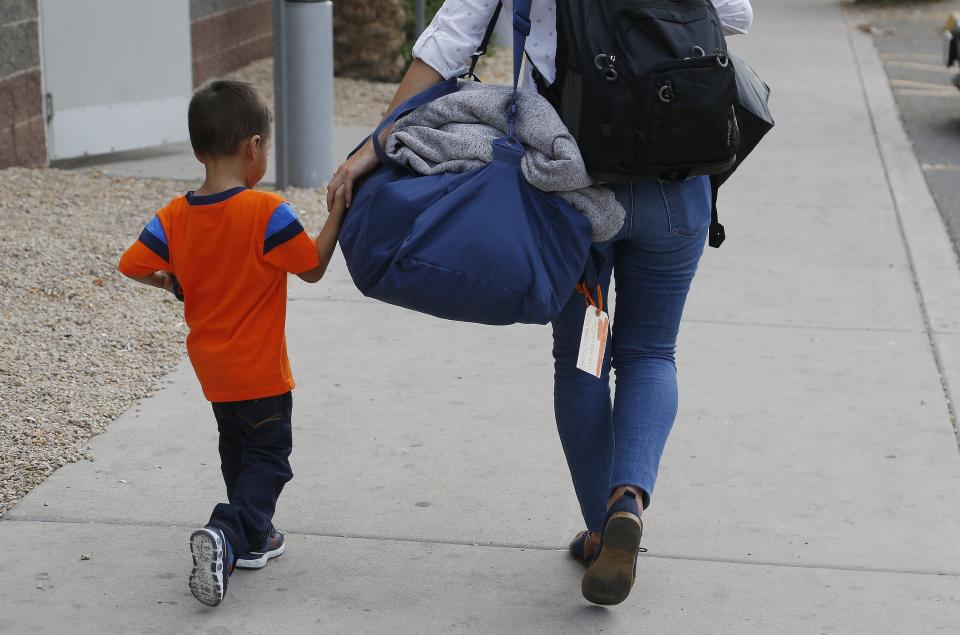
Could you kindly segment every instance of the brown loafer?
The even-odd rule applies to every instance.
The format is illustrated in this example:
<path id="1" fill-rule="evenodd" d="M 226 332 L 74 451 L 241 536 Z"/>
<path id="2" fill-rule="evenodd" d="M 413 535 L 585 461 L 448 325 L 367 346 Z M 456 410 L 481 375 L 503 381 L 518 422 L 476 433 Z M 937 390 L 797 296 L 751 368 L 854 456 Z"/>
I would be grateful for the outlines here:
<path id="1" fill-rule="evenodd" d="M 602 536 L 600 550 L 582 579 L 582 593 L 587 600 L 595 604 L 604 605 L 613 605 L 621 603 L 628 597 L 636 578 L 636 567 L 643 527 L 636 498 L 633 493 L 628 491 L 614 503 L 608 512 Z"/>

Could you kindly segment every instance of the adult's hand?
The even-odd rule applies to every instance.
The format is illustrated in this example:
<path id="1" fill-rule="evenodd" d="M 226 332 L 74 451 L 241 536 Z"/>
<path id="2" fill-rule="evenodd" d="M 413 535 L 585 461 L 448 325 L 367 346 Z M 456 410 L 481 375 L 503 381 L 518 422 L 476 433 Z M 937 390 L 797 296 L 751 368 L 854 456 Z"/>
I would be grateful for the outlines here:
<path id="1" fill-rule="evenodd" d="M 354 184 L 371 172 L 377 167 L 379 161 L 373 149 L 372 142 L 368 141 L 363 147 L 347 160 L 337 169 L 327 187 L 327 210 L 333 210 L 335 194 L 342 188 L 347 208 L 351 205 Z"/>
<path id="2" fill-rule="evenodd" d="M 327 209 L 333 209 L 335 195 L 342 185 L 347 208 L 351 205 L 354 186 L 356 182 L 374 170 L 379 162 L 373 149 L 372 142 L 368 141 L 361 149 L 339 167 L 328 185 L 327 194 Z M 401 82 L 395 95 L 386 112 L 391 112 L 404 101 L 415 94 L 442 81 L 445 77 L 419 59 L 414 59 Z M 384 131 L 381 141 L 385 141 L 389 131 Z"/>

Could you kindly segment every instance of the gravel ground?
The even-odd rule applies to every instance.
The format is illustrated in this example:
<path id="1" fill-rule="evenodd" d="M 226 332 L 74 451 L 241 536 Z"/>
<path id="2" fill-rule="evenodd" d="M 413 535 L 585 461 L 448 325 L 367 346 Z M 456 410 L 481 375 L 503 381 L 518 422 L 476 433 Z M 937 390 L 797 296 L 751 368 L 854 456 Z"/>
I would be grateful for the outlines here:
<path id="1" fill-rule="evenodd" d="M 182 182 L 107 177 L 97 174 L 15 168 L 0 171 L 0 344 L 0 516 L 33 487 L 64 463 L 93 458 L 86 442 L 137 401 L 151 394 L 164 376 L 183 358 L 185 334 L 181 305 L 168 294 L 130 282 L 115 270 L 120 253 L 133 241 L 153 212 L 183 190 Z M 325 212 L 320 192 L 291 189 L 283 192 L 298 210 L 311 233 L 317 230 Z"/>
<path id="2" fill-rule="evenodd" d="M 335 104 L 336 122 L 341 125 L 364 126 L 375 126 L 382 118 L 398 86 L 392 83 L 372 82 L 343 78 L 335 78 Z M 248 82 L 254 85 L 268 103 L 273 104 L 273 58 L 260 59 L 229 74 L 227 78 Z M 478 75 L 485 81 L 491 83 L 511 83 L 512 63 L 511 51 L 504 47 L 498 47 L 482 58 L 478 66 Z"/>

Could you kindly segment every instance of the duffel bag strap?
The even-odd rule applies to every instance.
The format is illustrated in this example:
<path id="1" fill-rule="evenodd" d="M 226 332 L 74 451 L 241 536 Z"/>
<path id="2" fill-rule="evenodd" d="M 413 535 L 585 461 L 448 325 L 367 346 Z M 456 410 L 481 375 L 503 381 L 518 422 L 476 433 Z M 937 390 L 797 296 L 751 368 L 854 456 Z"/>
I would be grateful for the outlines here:
<path id="1" fill-rule="evenodd" d="M 380 138 L 383 132 L 401 118 L 409 114 L 418 107 L 457 91 L 457 79 L 453 78 L 430 87 L 403 102 L 381 122 L 372 135 L 372 140 L 375 153 L 382 164 L 403 169 L 403 165 L 389 157 L 383 147 Z"/>
<path id="2" fill-rule="evenodd" d="M 402 165 L 390 158 L 386 153 L 380 140 L 383 131 L 400 119 L 419 107 L 458 90 L 457 79 L 451 78 L 429 88 L 411 97 L 402 103 L 382 121 L 373 134 L 372 139 L 375 153 L 381 163 L 403 169 Z M 485 52 L 494 33 L 496 25 L 502 6 L 502 1 L 499 1 L 480 46 L 472 56 L 470 69 L 464 77 L 476 79 L 474 72 L 478 60 Z M 350 155 L 355 153 L 367 142 L 366 138 Z M 515 68 L 515 90 L 519 71 Z M 529 6 L 530 0 L 527 0 L 526 16 L 529 16 Z M 529 17 L 527 17 L 527 33 L 529 33 Z M 525 43 L 526 35 L 523 35 L 523 42 Z"/>
<path id="3" fill-rule="evenodd" d="M 530 12 L 532 0 L 514 0 L 513 7 L 513 59 L 514 63 L 513 74 L 513 89 L 508 116 L 508 136 L 513 140 L 517 113 L 517 95 L 522 61 L 524 55 L 526 39 L 531 30 Z"/>
<path id="4" fill-rule="evenodd" d="M 584 298 L 587 305 L 598 307 L 598 313 L 603 310 L 603 296 L 599 276 L 599 271 L 602 270 L 606 262 L 606 258 L 595 248 L 591 247 L 588 252 L 581 280 L 576 286 L 576 291 L 580 293 Z M 596 290 L 596 300 L 594 300 L 593 293 Z"/>

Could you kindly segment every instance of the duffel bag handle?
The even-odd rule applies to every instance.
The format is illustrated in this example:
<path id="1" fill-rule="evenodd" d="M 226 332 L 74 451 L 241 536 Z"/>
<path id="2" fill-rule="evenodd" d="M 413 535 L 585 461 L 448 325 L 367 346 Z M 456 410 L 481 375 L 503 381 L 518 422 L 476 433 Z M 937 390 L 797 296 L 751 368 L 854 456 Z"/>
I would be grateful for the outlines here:
<path id="1" fill-rule="evenodd" d="M 403 102 L 381 122 L 372 135 L 372 140 L 375 153 L 381 163 L 403 169 L 402 165 L 388 156 L 380 140 L 381 134 L 390 126 L 419 107 L 458 90 L 457 79 L 451 78 L 424 90 Z M 513 46 L 514 50 L 513 79 L 513 91 L 508 116 L 508 137 L 513 139 L 517 110 L 516 104 L 521 65 L 524 53 L 526 40 L 531 28 L 530 12 L 532 0 L 514 0 L 513 21 Z M 351 154 L 355 153 L 366 141 L 365 140 Z M 499 14 L 499 7 L 495 13 Z"/>
<path id="2" fill-rule="evenodd" d="M 403 169 L 403 165 L 388 156 L 380 140 L 381 134 L 391 125 L 417 108 L 434 100 L 457 91 L 457 79 L 453 78 L 430 87 L 411 97 L 402 103 L 380 123 L 372 135 L 372 140 L 375 153 L 382 164 Z"/>

